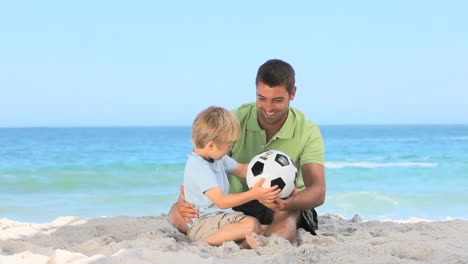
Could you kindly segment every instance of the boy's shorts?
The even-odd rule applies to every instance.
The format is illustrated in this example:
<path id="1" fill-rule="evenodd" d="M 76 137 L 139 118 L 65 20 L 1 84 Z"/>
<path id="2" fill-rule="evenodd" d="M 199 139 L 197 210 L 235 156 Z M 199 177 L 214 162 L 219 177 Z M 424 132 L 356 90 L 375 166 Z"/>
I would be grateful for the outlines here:
<path id="1" fill-rule="evenodd" d="M 242 212 L 246 215 L 254 217 L 263 225 L 268 225 L 272 223 L 273 219 L 274 211 L 266 207 L 257 200 L 255 200 L 233 208 L 236 211 Z M 314 208 L 310 209 L 304 210 L 301 213 L 297 228 L 302 228 L 307 231 L 313 235 L 317 235 L 315 231 L 318 229 L 318 223 L 317 214 Z"/>
<path id="2" fill-rule="evenodd" d="M 193 241 L 197 241 L 205 239 L 211 235 L 226 224 L 237 223 L 246 217 L 245 213 L 239 212 L 233 212 L 231 213 L 221 213 L 197 219 L 190 227 L 187 232 L 188 237 Z"/>

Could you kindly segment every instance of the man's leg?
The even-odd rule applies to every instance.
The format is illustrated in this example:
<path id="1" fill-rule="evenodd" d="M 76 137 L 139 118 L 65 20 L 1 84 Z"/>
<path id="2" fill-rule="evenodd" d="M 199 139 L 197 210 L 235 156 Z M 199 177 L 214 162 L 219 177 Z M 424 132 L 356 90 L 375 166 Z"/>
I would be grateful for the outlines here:
<path id="1" fill-rule="evenodd" d="M 272 223 L 266 228 L 264 232 L 264 236 L 270 236 L 273 234 L 275 234 L 286 239 L 292 243 L 296 240 L 297 232 L 297 224 L 300 218 L 300 211 L 280 211 L 274 213 Z"/>
<path id="2" fill-rule="evenodd" d="M 254 200 L 233 208 L 235 211 L 242 212 L 246 215 L 254 217 L 263 225 L 268 225 L 273 222 L 273 217 L 274 211 L 266 207 L 262 204 L 257 201 L 258 200 Z"/>
<path id="3" fill-rule="evenodd" d="M 270 236 L 274 233 L 292 242 L 296 237 L 296 232 L 298 228 L 302 228 L 314 235 L 316 235 L 315 231 L 317 228 L 317 214 L 315 210 L 311 209 L 300 211 L 291 211 L 293 212 L 285 211 L 275 212 L 261 204 L 256 200 L 255 200 L 234 208 L 234 210 L 242 212 L 247 215 L 257 218 L 261 224 L 265 227 L 263 236 Z"/>
<path id="4" fill-rule="evenodd" d="M 257 201 L 255 200 L 234 208 L 234 210 L 240 211 L 247 215 L 257 218 L 262 225 L 267 225 L 264 230 L 263 235 L 267 237 L 275 234 L 284 238 L 292 242 L 296 239 L 296 234 L 297 224 L 299 220 L 300 212 L 293 212 L 285 211 L 275 212 Z"/>

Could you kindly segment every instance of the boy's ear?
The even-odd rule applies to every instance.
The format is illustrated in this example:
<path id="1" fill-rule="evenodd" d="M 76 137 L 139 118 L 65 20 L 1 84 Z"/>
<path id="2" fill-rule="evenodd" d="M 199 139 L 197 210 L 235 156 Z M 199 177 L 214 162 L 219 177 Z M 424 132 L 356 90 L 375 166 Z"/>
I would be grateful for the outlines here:
<path id="1" fill-rule="evenodd" d="M 214 146 L 214 142 L 212 141 L 208 141 L 206 145 L 207 149 L 212 150 Z"/>

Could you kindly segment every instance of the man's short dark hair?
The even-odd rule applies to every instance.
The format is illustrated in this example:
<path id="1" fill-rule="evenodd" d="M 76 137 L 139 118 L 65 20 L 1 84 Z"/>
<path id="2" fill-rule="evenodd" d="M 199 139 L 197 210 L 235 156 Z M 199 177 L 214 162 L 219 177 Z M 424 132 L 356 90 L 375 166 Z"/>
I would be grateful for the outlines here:
<path id="1" fill-rule="evenodd" d="M 287 90 L 290 95 L 295 85 L 295 72 L 292 66 L 288 63 L 284 61 L 277 59 L 272 59 L 267 61 L 259 67 L 256 78 L 256 86 L 260 81 L 267 85 L 271 87 L 279 86 L 281 85 L 285 85 Z"/>

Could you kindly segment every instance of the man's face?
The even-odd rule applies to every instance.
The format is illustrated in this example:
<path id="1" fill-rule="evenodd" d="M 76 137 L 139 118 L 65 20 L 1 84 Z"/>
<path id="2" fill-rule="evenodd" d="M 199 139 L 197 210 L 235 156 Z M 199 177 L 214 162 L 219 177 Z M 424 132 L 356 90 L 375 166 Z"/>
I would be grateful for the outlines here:
<path id="1" fill-rule="evenodd" d="M 256 102 L 258 110 L 258 117 L 260 124 L 269 124 L 271 125 L 281 123 L 286 119 L 288 113 L 290 101 L 294 99 L 296 88 L 294 87 L 293 91 L 289 95 L 286 89 L 285 85 L 270 87 L 262 82 L 257 83 L 257 95 Z"/>

